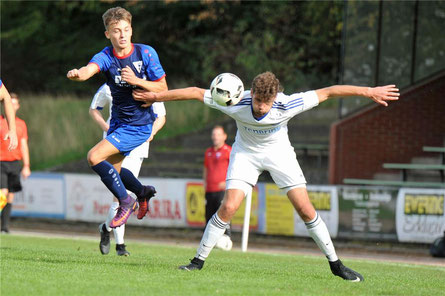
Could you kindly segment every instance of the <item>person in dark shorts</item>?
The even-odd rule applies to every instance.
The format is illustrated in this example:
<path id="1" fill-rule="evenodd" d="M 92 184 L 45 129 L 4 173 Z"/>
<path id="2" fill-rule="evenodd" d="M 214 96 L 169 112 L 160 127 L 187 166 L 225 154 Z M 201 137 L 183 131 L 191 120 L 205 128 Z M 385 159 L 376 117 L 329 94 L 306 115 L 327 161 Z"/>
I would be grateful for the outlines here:
<path id="1" fill-rule="evenodd" d="M 7 197 L 7 202 L 1 213 L 1 233 L 9 233 L 9 225 L 12 206 L 15 192 L 18 192 L 22 190 L 20 176 L 26 179 L 31 174 L 28 141 L 27 127 L 25 122 L 16 116 L 16 127 L 18 142 L 17 148 L 13 150 L 8 150 L 9 143 L 6 141 L 1 141 L 0 154 L 0 185 L 2 193 Z M 11 99 L 15 114 L 20 107 L 19 98 L 15 93 L 10 93 Z M 3 134 L 7 131 L 7 124 L 6 119 L 2 116 L 0 120 L 1 130 L 1 139 L 5 139 Z"/>

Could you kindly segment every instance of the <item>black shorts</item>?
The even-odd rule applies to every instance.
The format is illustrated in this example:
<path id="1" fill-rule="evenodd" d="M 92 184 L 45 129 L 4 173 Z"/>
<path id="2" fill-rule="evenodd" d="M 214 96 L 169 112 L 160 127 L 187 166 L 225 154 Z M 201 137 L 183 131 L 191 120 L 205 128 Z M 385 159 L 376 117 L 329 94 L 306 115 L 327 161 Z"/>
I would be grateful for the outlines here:
<path id="1" fill-rule="evenodd" d="M 205 194 L 206 202 L 205 213 L 206 219 L 206 223 L 210 220 L 212 216 L 216 213 L 220 206 L 223 200 L 225 191 L 220 191 L 218 192 L 206 192 Z"/>
<path id="2" fill-rule="evenodd" d="M 20 161 L 0 161 L 0 185 L 1 189 L 7 188 L 9 192 L 13 193 L 21 191 L 22 189 L 20 178 L 21 168 L 22 167 Z"/>

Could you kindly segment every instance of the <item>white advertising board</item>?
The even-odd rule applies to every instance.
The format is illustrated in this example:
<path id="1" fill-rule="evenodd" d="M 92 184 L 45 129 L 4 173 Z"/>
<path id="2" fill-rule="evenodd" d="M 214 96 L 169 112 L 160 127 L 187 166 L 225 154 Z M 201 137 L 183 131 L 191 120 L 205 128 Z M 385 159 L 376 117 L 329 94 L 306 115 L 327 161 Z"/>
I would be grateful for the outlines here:
<path id="1" fill-rule="evenodd" d="M 445 219 L 444 206 L 445 189 L 425 189 L 401 188 L 398 194 L 396 212 L 396 221 L 397 237 L 400 242 L 410 242 L 431 243 L 437 238 L 443 236 L 445 229 Z"/>
<path id="2" fill-rule="evenodd" d="M 98 176 L 92 175 L 70 174 L 65 174 L 67 198 L 67 211 L 66 219 L 73 220 L 93 222 L 104 222 L 113 199 L 111 193 L 100 180 Z M 143 219 L 139 221 L 134 215 L 128 220 L 127 224 L 140 225 L 144 225 L 164 227 L 186 227 L 185 210 L 185 189 L 187 180 L 177 179 L 139 178 L 143 184 L 151 185 L 155 187 L 157 191 L 156 196 L 150 202 L 150 213 Z"/>
<path id="3" fill-rule="evenodd" d="M 57 218 L 61 219 L 65 218 L 65 191 L 63 174 L 38 173 L 34 173 L 27 179 L 22 181 L 23 190 L 15 194 L 15 196 L 12 211 L 12 216 L 42 217 L 43 218 Z"/>

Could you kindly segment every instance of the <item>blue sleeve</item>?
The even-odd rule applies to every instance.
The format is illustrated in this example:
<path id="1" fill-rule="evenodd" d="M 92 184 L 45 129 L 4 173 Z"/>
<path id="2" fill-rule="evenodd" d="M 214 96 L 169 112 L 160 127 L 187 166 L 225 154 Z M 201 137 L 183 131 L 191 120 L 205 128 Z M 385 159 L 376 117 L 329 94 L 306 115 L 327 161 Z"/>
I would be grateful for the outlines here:
<path id="1" fill-rule="evenodd" d="M 0 89 L 3 85 L 2 80 L 0 78 Z"/>
<path id="2" fill-rule="evenodd" d="M 141 48 L 143 49 L 143 54 L 142 54 L 147 76 L 150 81 L 155 81 L 159 80 L 165 76 L 166 75 L 164 70 L 161 64 L 157 53 L 152 47 L 145 45 Z"/>
<path id="3" fill-rule="evenodd" d="M 112 50 L 108 47 L 106 47 L 100 52 L 93 56 L 89 63 L 91 63 L 96 64 L 101 72 L 104 72 L 108 70 L 111 64 L 111 59 L 110 50 Z"/>

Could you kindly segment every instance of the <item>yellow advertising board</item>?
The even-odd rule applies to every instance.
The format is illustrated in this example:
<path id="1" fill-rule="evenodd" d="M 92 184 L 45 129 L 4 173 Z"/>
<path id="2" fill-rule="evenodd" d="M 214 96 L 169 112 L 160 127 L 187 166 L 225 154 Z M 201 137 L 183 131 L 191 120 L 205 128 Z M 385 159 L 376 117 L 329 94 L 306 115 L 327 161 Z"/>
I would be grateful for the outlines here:
<path id="1" fill-rule="evenodd" d="M 187 223 L 192 226 L 203 227 L 205 224 L 205 191 L 202 183 L 187 183 L 186 190 L 186 215 Z"/>
<path id="2" fill-rule="evenodd" d="M 186 215 L 187 223 L 192 226 L 199 227 L 205 227 L 205 190 L 202 183 L 194 182 L 196 183 L 187 183 L 186 190 Z M 258 191 L 254 188 L 252 195 L 252 202 L 250 222 L 250 229 L 258 229 Z M 235 228 L 240 229 L 244 223 L 245 199 L 236 213 L 232 220 L 232 226 L 235 226 Z"/>
<path id="3" fill-rule="evenodd" d="M 274 184 L 265 184 L 265 190 L 266 232 L 267 234 L 294 235 L 294 217 L 295 211 L 292 205 L 288 199 L 286 194 L 281 190 Z"/>

